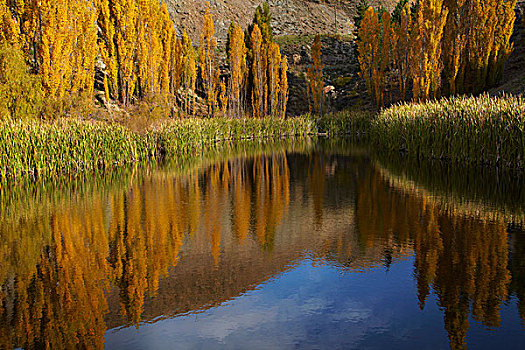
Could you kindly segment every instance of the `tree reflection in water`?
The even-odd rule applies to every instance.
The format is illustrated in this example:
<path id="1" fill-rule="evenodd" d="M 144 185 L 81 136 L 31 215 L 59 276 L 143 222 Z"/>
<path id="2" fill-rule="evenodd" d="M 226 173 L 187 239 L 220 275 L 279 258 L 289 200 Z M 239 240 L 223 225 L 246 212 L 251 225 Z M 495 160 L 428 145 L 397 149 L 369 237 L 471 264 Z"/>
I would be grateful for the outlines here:
<path id="1" fill-rule="evenodd" d="M 500 326 L 500 306 L 513 294 L 518 297 L 521 318 L 525 317 L 525 236 L 518 216 L 511 219 L 497 211 L 471 210 L 394 180 L 365 157 L 337 156 L 329 153 L 287 154 L 283 151 L 268 155 L 239 158 L 215 164 L 182 175 L 161 170 L 129 180 L 126 186 L 108 192 L 100 191 L 77 196 L 42 213 L 31 210 L 3 215 L 0 224 L 0 280 L 0 348 L 104 348 L 104 332 L 109 328 L 129 324 L 139 327 L 140 322 L 213 306 L 239 295 L 288 268 L 308 252 L 349 272 L 363 271 L 373 266 L 388 265 L 403 257 L 415 256 L 414 270 L 420 309 L 424 308 L 429 294 L 434 293 L 443 312 L 451 348 L 464 348 L 469 316 L 489 327 Z"/>

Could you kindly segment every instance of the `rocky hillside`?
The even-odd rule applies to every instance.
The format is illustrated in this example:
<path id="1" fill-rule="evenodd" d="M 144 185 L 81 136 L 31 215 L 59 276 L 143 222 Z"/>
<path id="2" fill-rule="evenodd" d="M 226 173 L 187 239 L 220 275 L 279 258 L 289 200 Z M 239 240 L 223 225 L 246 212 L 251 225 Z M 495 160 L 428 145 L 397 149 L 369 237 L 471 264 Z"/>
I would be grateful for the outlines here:
<path id="1" fill-rule="evenodd" d="M 268 0 L 272 16 L 272 25 L 275 35 L 302 35 L 322 33 L 333 33 L 344 34 L 351 33 L 353 26 L 353 18 L 358 0 Z M 252 21 L 256 7 L 261 4 L 263 0 L 209 0 L 214 18 L 217 37 L 220 42 L 225 39 L 229 23 L 233 20 L 244 28 Z M 179 31 L 186 30 L 194 40 L 198 40 L 202 29 L 202 16 L 206 7 L 206 0 L 167 0 L 168 9 Z M 396 0 L 385 0 L 381 2 L 389 11 L 395 6 Z M 375 5 L 379 4 L 380 0 L 370 0 L 371 4 Z M 337 20 L 337 31 L 335 24 Z"/>

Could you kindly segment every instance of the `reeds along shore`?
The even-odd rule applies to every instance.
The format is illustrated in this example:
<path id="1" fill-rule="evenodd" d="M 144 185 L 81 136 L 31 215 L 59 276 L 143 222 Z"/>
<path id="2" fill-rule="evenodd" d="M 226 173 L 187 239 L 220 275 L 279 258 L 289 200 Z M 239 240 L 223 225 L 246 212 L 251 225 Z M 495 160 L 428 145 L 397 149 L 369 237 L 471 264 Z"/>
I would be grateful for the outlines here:
<path id="1" fill-rule="evenodd" d="M 184 154 L 218 141 L 308 135 L 322 133 L 330 136 L 349 133 L 363 137 L 369 144 L 377 149 L 391 151 L 402 151 L 416 157 L 445 159 L 456 163 L 487 164 L 523 169 L 525 156 L 525 100 L 519 96 L 491 97 L 484 95 L 478 97 L 460 97 L 422 103 L 400 104 L 384 110 L 375 116 L 365 112 L 346 112 L 314 119 L 309 116 L 284 119 L 277 118 L 235 119 L 228 118 L 169 120 L 156 124 L 143 132 L 136 132 L 118 124 L 67 119 L 50 123 L 34 121 L 0 123 L 0 175 L 2 179 L 15 178 L 26 175 L 42 176 L 104 169 L 140 161 Z"/>
<path id="2" fill-rule="evenodd" d="M 135 132 L 121 125 L 90 121 L 64 120 L 51 123 L 31 121 L 23 122 L 0 122 L 0 175 L 2 179 L 15 178 L 27 175 L 43 176 L 103 169 L 141 161 L 186 153 L 218 141 L 291 136 L 317 133 L 315 122 L 307 117 L 284 119 L 271 118 L 257 119 L 229 119 L 225 118 L 166 121 L 153 126 L 144 132 Z"/>
<path id="3" fill-rule="evenodd" d="M 359 112 L 346 112 L 331 116 L 332 120 L 319 122 L 319 130 L 331 135 L 345 133 L 360 137 L 376 150 L 402 152 L 415 157 L 430 159 L 443 159 L 453 163 L 502 166 L 509 168 L 521 169 L 525 168 L 525 98 L 516 96 L 491 97 L 487 95 L 476 97 L 456 97 L 418 103 L 402 103 L 383 110 L 376 115 Z"/>
<path id="4" fill-rule="evenodd" d="M 401 150 L 420 157 L 445 159 L 458 163 L 486 164 L 517 168 L 523 168 L 525 164 L 525 100 L 521 97 L 510 96 L 496 97 L 482 95 L 478 97 L 463 97 L 449 98 L 417 104 L 401 104 L 382 111 L 372 122 L 370 136 L 375 144 L 384 149 Z"/>

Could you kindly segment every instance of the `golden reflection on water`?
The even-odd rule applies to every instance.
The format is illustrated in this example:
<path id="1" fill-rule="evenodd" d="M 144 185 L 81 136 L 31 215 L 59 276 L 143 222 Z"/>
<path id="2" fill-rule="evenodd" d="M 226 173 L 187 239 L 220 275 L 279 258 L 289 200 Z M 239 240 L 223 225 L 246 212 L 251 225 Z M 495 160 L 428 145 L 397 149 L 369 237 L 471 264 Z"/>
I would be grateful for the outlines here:
<path id="1" fill-rule="evenodd" d="M 357 207 L 357 216 L 360 240 L 369 247 L 379 240 L 387 244 L 409 242 L 413 242 L 415 258 L 414 268 L 420 308 L 424 308 L 428 296 L 432 289 L 437 296 L 439 305 L 444 311 L 444 323 L 449 336 L 451 349 L 461 349 L 466 347 L 465 338 L 469 326 L 468 319 L 469 313 L 478 321 L 488 327 L 498 327 L 500 323 L 500 306 L 508 299 L 511 273 L 508 267 L 508 244 L 507 225 L 502 214 L 465 211 L 463 207 L 456 209 L 453 204 L 440 202 L 425 193 L 417 192 L 414 188 L 404 189 L 400 186 L 392 188 L 390 179 L 385 178 L 381 171 L 372 171 L 359 186 L 360 190 Z"/>
<path id="2" fill-rule="evenodd" d="M 273 155 L 239 158 L 209 166 L 186 175 L 157 171 L 132 181 L 122 189 L 87 195 L 40 214 L 30 211 L 0 221 L 0 284 L 0 348 L 103 348 L 105 330 L 130 323 L 138 327 L 140 322 L 213 306 L 238 295 L 286 269 L 308 251 L 320 260 L 331 262 L 347 271 L 362 271 L 382 264 L 388 266 L 393 260 L 413 255 L 419 305 L 423 309 L 430 292 L 436 293 L 452 348 L 464 348 L 469 315 L 489 327 L 500 326 L 500 308 L 511 292 L 523 299 L 523 283 L 511 283 L 511 273 L 524 275 L 519 252 L 524 253 L 524 239 L 515 234 L 512 243 L 516 257 L 509 266 L 508 223 L 503 215 L 457 210 L 411 187 L 394 186 L 384 173 L 366 162 L 318 153 L 291 156 L 279 151 Z M 341 193 L 350 198 L 340 201 Z M 521 317 L 525 316 L 520 299 Z"/>

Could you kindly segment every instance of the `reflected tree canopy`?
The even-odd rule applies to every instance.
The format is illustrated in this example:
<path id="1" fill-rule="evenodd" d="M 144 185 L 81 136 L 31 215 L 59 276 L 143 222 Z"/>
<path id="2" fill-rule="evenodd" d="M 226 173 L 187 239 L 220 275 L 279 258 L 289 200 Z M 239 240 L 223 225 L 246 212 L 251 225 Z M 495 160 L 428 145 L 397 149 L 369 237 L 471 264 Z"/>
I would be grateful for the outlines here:
<path id="1" fill-rule="evenodd" d="M 416 302 L 423 310 L 430 294 L 434 293 L 441 308 L 452 349 L 464 348 L 469 316 L 493 329 L 501 324 L 500 307 L 512 294 L 517 297 L 521 318 L 525 318 L 525 235 L 519 215 L 508 215 L 497 206 L 489 210 L 456 202 L 454 196 L 446 197 L 416 186 L 362 155 L 344 155 L 321 150 L 309 152 L 288 152 L 278 150 L 255 156 L 242 156 L 205 165 L 183 173 L 160 169 L 149 169 L 119 178 L 117 186 L 101 185 L 59 201 L 40 199 L 37 207 L 13 201 L 3 207 L 0 224 L 0 348 L 103 348 L 105 330 L 124 325 L 140 326 L 141 322 L 211 307 L 237 296 L 291 267 L 307 254 L 337 267 L 346 273 L 357 273 L 381 265 L 386 269 L 398 260 L 414 256 L 414 277 L 418 292 Z"/>

